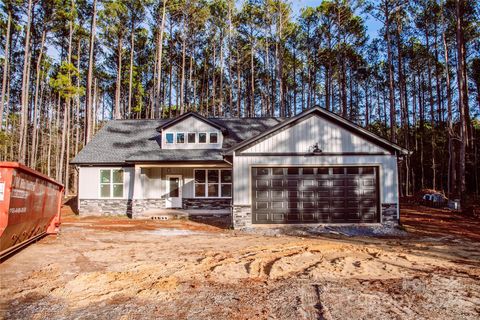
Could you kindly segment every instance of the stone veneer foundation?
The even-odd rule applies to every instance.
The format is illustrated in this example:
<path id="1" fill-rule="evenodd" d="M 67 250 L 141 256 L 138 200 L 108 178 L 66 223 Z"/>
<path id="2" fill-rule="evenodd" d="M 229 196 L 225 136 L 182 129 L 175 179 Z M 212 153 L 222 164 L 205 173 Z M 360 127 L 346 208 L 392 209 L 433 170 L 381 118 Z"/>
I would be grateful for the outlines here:
<path id="1" fill-rule="evenodd" d="M 93 215 L 98 216 L 113 215 L 122 216 L 126 215 L 135 218 L 150 216 L 153 210 L 166 208 L 166 199 L 135 199 L 131 200 L 123 199 L 81 199 L 79 202 L 79 213 L 82 215 Z M 204 199 L 183 199 L 183 209 L 190 210 L 196 209 L 213 210 L 223 210 L 231 208 L 231 199 L 220 198 Z"/>
<path id="2" fill-rule="evenodd" d="M 247 205 L 237 206 L 239 205 L 234 205 L 232 211 L 232 220 L 234 229 L 242 229 L 252 227 L 252 219 L 251 206 Z M 394 226 L 398 225 L 397 212 L 397 203 L 390 203 L 388 204 L 382 204 L 382 224 L 386 226 Z"/>
<path id="3" fill-rule="evenodd" d="M 87 216 L 126 216 L 124 215 L 131 216 L 132 214 L 132 200 L 128 199 L 79 199 L 79 214 Z"/>
<path id="4" fill-rule="evenodd" d="M 393 226 L 398 225 L 399 222 L 397 216 L 397 209 L 398 205 L 395 203 L 384 203 L 381 205 L 382 217 L 382 224 L 386 225 L 390 225 Z"/>
<path id="5" fill-rule="evenodd" d="M 210 210 L 231 209 L 231 198 L 208 198 L 204 199 L 200 198 L 183 198 L 182 204 L 184 209 L 201 209 Z"/>
<path id="6" fill-rule="evenodd" d="M 165 209 L 166 207 L 166 199 L 134 199 L 133 201 L 132 212 L 132 217 L 134 218 L 138 218 L 146 216 L 149 216 L 148 211 L 159 209 Z"/>
<path id="7" fill-rule="evenodd" d="M 252 226 L 252 220 L 251 207 L 250 205 L 236 206 L 234 205 L 232 209 L 232 218 L 233 228 L 236 229 L 241 229 L 248 228 Z"/>

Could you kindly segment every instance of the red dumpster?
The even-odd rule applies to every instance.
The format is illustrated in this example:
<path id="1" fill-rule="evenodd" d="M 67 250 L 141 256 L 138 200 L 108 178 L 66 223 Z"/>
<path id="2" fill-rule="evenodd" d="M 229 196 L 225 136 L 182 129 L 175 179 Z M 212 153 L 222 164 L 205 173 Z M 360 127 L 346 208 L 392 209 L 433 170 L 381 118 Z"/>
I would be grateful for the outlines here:
<path id="1" fill-rule="evenodd" d="M 8 254 L 47 234 L 52 234 L 57 233 L 60 225 L 60 210 L 64 186 L 49 177 L 18 163 L 12 162 L 0 162 L 0 259 L 4 258 Z"/>

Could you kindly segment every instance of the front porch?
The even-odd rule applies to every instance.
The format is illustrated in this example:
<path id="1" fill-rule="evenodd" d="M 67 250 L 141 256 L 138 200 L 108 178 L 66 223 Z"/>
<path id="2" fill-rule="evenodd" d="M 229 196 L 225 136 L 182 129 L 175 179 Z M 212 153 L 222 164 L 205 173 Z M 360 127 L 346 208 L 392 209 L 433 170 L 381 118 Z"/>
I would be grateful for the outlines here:
<path id="1" fill-rule="evenodd" d="M 136 164 L 134 170 L 133 194 L 131 208 L 131 218 L 154 218 L 176 214 L 181 216 L 206 215 L 227 215 L 231 214 L 232 196 L 232 175 L 231 166 L 225 163 L 206 164 L 202 163 L 182 164 L 169 163 L 165 164 Z"/>

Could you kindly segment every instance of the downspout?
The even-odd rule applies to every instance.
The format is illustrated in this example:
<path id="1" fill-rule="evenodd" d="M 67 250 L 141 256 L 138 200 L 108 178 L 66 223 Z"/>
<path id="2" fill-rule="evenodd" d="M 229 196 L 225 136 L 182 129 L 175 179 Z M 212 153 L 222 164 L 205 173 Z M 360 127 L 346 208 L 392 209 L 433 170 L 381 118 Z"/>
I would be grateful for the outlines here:
<path id="1" fill-rule="evenodd" d="M 400 162 L 401 160 L 397 150 L 395 152 L 397 160 L 397 194 L 398 198 L 397 200 L 398 202 L 396 207 L 397 211 L 397 219 L 399 225 L 400 223 L 400 190 L 401 184 L 400 186 L 401 181 L 400 180 L 400 176 L 399 172 L 401 169 Z"/>
<path id="2" fill-rule="evenodd" d="M 79 171 L 79 167 L 77 164 L 74 168 L 77 173 L 77 177 L 78 175 L 76 190 L 77 188 L 77 209 L 79 215 L 80 213 L 80 191 L 79 186 L 80 178 Z"/>

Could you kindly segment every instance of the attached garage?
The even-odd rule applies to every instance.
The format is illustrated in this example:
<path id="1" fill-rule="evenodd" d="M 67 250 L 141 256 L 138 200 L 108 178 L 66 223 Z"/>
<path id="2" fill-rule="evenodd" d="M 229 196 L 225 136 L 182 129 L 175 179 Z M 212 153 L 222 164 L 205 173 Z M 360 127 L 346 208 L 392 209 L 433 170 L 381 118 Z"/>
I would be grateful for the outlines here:
<path id="1" fill-rule="evenodd" d="M 404 156 L 408 151 L 335 114 L 320 108 L 313 108 L 285 121 L 256 137 L 249 139 L 229 150 L 233 164 L 233 224 L 235 228 L 243 228 L 261 225 L 296 224 L 380 223 L 385 224 L 397 224 L 399 218 L 398 195 L 398 159 Z"/>
<path id="2" fill-rule="evenodd" d="M 380 208 L 379 197 L 377 167 L 345 166 L 327 167 L 252 167 L 252 212 L 253 218 L 252 223 L 257 224 L 312 223 L 369 223 L 380 222 L 379 215 Z"/>

